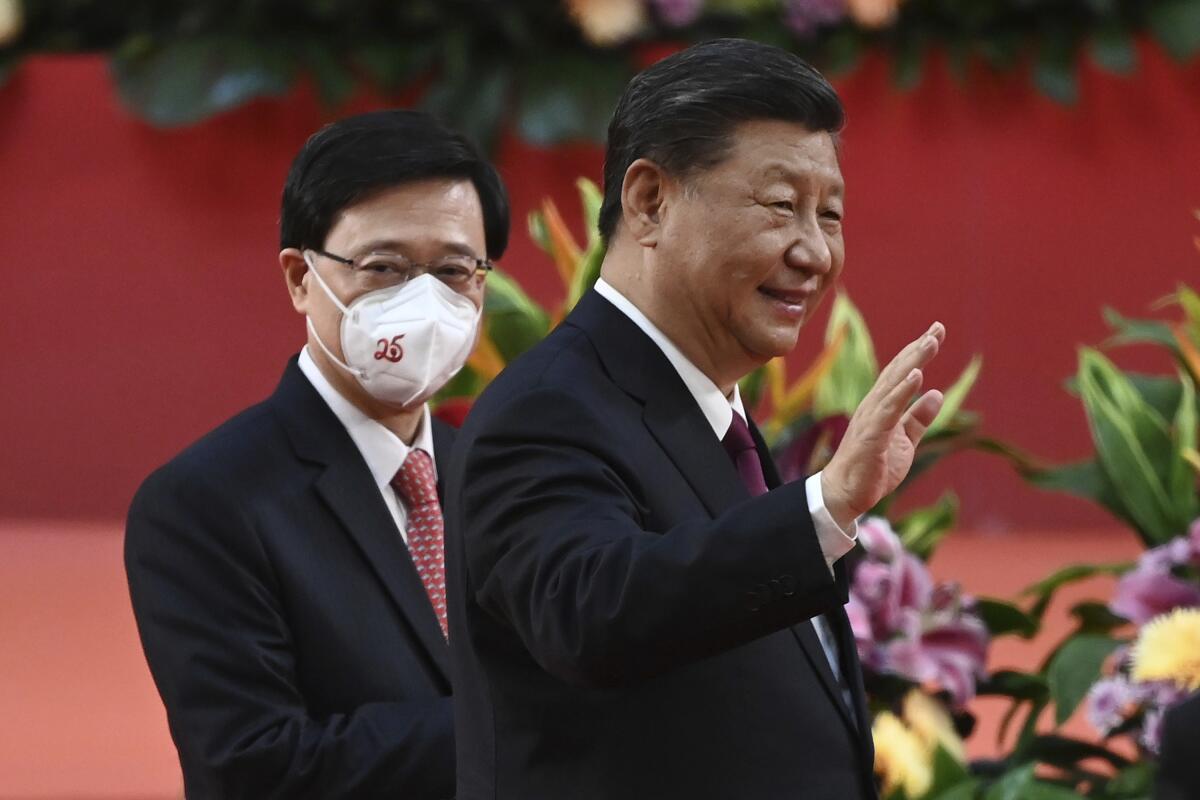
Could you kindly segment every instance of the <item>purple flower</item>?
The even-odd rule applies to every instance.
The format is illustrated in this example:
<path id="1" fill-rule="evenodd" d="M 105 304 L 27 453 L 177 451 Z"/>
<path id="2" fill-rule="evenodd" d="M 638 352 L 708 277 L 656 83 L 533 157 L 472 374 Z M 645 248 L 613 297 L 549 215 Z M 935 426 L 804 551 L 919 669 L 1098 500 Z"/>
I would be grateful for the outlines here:
<path id="1" fill-rule="evenodd" d="M 1147 710 L 1143 718 L 1140 742 L 1150 752 L 1157 754 L 1160 748 L 1164 710 L 1159 708 L 1152 708 Z"/>
<path id="2" fill-rule="evenodd" d="M 786 0 L 784 10 L 784 22 L 798 37 L 811 37 L 819 28 L 838 22 L 846 16 L 847 10 L 845 0 Z"/>
<path id="3" fill-rule="evenodd" d="M 1174 577 L 1168 573 L 1143 568 L 1139 565 L 1137 569 L 1126 574 L 1119 580 L 1109 607 L 1112 612 L 1139 625 L 1143 624 L 1154 617 L 1179 607 L 1200 605 L 1200 587 Z"/>
<path id="4" fill-rule="evenodd" d="M 699 16 L 703 8 L 704 0 L 651 0 L 651 4 L 654 8 L 658 16 L 667 26 L 677 28 L 686 26 L 694 22 Z"/>
<path id="5" fill-rule="evenodd" d="M 1122 677 L 1100 680 L 1089 690 L 1087 698 L 1086 715 L 1091 725 L 1106 736 L 1124 722 L 1126 711 L 1136 700 L 1135 693 L 1129 682 Z"/>

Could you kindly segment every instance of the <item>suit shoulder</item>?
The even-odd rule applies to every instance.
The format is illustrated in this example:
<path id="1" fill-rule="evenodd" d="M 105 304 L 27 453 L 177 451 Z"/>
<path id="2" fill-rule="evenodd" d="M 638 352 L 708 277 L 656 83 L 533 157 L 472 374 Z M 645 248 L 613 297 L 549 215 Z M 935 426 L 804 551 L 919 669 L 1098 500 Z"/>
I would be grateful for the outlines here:
<path id="1" fill-rule="evenodd" d="M 266 468 L 277 458 L 281 448 L 289 447 L 286 437 L 268 402 L 264 401 L 241 412 L 198 439 L 152 473 L 142 484 L 135 497 L 134 506 L 144 496 L 178 492 L 181 486 L 192 492 L 201 492 L 221 486 L 233 487 L 246 484 L 246 479 L 264 475 Z"/>

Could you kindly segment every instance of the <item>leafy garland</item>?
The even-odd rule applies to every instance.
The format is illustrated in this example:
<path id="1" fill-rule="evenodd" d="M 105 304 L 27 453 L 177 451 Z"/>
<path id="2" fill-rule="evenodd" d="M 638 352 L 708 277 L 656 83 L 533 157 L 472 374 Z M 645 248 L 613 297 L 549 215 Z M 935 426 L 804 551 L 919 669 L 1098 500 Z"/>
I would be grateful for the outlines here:
<path id="1" fill-rule="evenodd" d="M 897 84 L 908 88 L 919 82 L 928 50 L 941 49 L 960 74 L 975 60 L 1003 70 L 1031 63 L 1035 86 L 1064 103 L 1077 98 L 1076 69 L 1084 55 L 1111 72 L 1127 73 L 1136 68 L 1135 38 L 1149 33 L 1171 56 L 1183 61 L 1200 53 L 1200 0 L 735 0 L 225 0 L 128 0 L 0 0 L 0 82 L 26 57 L 37 53 L 90 52 L 107 53 L 118 94 L 135 115 L 159 127 L 191 124 L 258 98 L 285 96 L 299 79 L 311 79 L 324 102 L 336 109 L 364 85 L 398 102 L 416 102 L 489 145 L 505 124 L 533 143 L 548 144 L 570 139 L 602 139 L 608 116 L 629 77 L 655 58 L 689 42 L 717 36 L 742 36 L 790 48 L 833 75 L 851 69 L 868 49 L 888 52 Z"/>

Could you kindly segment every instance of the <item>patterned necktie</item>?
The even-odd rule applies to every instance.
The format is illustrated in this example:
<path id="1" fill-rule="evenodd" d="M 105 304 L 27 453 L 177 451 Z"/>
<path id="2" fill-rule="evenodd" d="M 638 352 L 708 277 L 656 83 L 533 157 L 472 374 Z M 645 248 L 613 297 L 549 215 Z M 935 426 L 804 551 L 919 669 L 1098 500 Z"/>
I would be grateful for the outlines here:
<path id="1" fill-rule="evenodd" d="M 391 483 L 404 503 L 407 511 L 407 532 L 409 552 L 431 602 L 444 636 L 448 638 L 444 553 L 444 523 L 437 492 L 432 460 L 429 454 L 422 450 L 412 449 Z"/>
<path id="2" fill-rule="evenodd" d="M 753 438 L 747 424 L 739 414 L 734 411 L 730 426 L 722 440 L 722 444 L 735 466 L 744 485 L 751 496 L 758 496 L 768 492 L 760 458 Z M 848 708 L 853 708 L 852 699 L 843 679 L 834 634 L 823 614 L 812 618 L 811 622 L 837 682 L 842 689 L 843 698 Z"/>

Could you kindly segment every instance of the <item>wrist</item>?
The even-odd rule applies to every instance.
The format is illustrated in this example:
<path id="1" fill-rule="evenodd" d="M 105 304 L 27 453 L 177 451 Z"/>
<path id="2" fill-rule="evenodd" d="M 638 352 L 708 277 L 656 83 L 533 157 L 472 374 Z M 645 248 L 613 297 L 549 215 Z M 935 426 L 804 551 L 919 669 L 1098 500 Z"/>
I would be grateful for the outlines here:
<path id="1" fill-rule="evenodd" d="M 820 477 L 822 493 L 826 509 L 836 524 L 843 530 L 848 530 L 857 519 L 858 513 L 854 511 L 845 499 L 835 475 L 828 468 L 822 472 Z"/>

